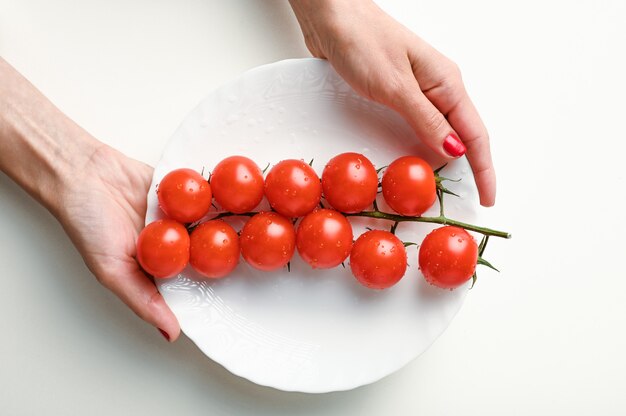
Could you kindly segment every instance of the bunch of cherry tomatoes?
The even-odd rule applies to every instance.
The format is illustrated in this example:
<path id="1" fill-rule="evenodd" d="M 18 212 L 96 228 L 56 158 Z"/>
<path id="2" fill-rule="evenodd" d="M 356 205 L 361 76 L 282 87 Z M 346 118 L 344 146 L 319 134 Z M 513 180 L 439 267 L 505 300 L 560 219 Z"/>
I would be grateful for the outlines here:
<path id="1" fill-rule="evenodd" d="M 321 180 L 310 165 L 301 160 L 284 160 L 273 166 L 264 179 L 262 171 L 252 159 L 241 156 L 232 156 L 220 161 L 211 173 L 210 182 L 193 169 L 177 169 L 167 174 L 159 183 L 157 192 L 160 207 L 168 218 L 152 222 L 140 233 L 137 243 L 137 259 L 145 271 L 158 278 L 172 277 L 180 272 L 189 264 L 199 273 L 209 278 L 222 278 L 234 270 L 241 257 L 254 268 L 265 271 L 276 270 L 287 265 L 296 250 L 304 261 L 314 268 L 332 268 L 342 264 L 349 257 L 352 274 L 363 285 L 376 289 L 384 289 L 397 283 L 406 273 L 407 259 L 405 244 L 393 232 L 379 229 L 367 231 L 354 240 L 352 227 L 346 216 L 357 215 L 373 205 L 380 188 L 388 206 L 402 216 L 421 216 L 437 200 L 437 183 L 435 174 L 428 163 L 416 156 L 404 156 L 392 162 L 385 170 L 380 183 L 377 169 L 364 155 L 356 153 L 343 153 L 334 157 L 325 165 Z M 427 281 L 442 288 L 455 288 L 473 277 L 479 256 L 477 242 L 464 228 L 444 225 L 428 234 L 419 247 L 418 265 Z M 240 215 L 250 217 L 239 233 L 221 217 Z M 200 223 L 212 206 L 214 199 L 223 210 L 213 219 Z M 252 213 L 262 200 L 266 197 L 272 210 Z M 322 195 L 326 201 L 322 207 Z"/>

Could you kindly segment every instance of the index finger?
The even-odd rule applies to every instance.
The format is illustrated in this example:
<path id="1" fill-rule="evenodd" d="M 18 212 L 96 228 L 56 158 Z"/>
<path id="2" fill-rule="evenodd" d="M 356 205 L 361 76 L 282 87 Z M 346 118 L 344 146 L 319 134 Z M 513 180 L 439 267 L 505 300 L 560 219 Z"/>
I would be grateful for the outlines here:
<path id="1" fill-rule="evenodd" d="M 447 115 L 448 121 L 457 133 L 467 149 L 466 155 L 470 164 L 479 193 L 481 205 L 488 207 L 495 205 L 496 189 L 496 178 L 490 148 L 490 144 L 488 132 L 468 95 L 464 92 L 462 97 Z"/>

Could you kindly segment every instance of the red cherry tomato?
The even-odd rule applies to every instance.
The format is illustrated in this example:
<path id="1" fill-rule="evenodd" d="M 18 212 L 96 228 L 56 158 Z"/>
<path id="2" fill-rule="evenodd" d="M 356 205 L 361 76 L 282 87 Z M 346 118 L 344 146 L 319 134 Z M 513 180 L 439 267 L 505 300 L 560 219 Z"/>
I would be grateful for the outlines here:
<path id="1" fill-rule="evenodd" d="M 184 168 L 175 170 L 167 174 L 161 181 L 158 186 L 157 192 L 160 207 L 169 218 L 184 223 L 190 223 L 200 219 L 210 210 L 212 195 L 210 185 L 200 174 L 191 169 Z"/>
<path id="2" fill-rule="evenodd" d="M 186 228 L 181 224 L 173 220 L 167 219 L 163 219 L 151 223 L 144 228 L 139 235 L 137 242 L 137 259 L 142 268 L 148 273 L 157 278 L 164 278 L 171 277 L 181 272 L 186 266 L 189 260 L 190 239 Z"/>
<path id="3" fill-rule="evenodd" d="M 296 243 L 299 254 L 306 262 L 314 268 L 331 268 L 339 265 L 349 256 L 353 243 L 353 234 L 350 222 L 340 213 L 334 210 L 326 209 L 318 209 L 304 217 L 298 227 L 296 237 Z"/>
<path id="4" fill-rule="evenodd" d="M 426 210 L 432 206 L 436 199 L 436 183 L 434 173 L 429 164 L 424 160 L 414 156 L 406 156 L 395 160 L 387 167 L 382 178 L 382 192 L 385 200 L 390 207 L 399 214 L 407 216 L 418 216 L 423 214 Z"/>
<path id="5" fill-rule="evenodd" d="M 256 163 L 250 159 L 242 156 L 231 156 L 219 162 L 211 174 L 210 183 L 213 194 L 217 202 L 221 205 L 224 210 L 239 214 L 248 212 L 254 209 L 261 201 L 263 197 L 264 188 L 263 173 Z"/>
<path id="6" fill-rule="evenodd" d="M 478 256 L 478 247 L 473 237 L 464 229 L 453 226 L 445 226 L 434 230 L 426 236 L 419 249 L 419 265 L 422 273 L 428 282 L 438 287 L 450 289 L 456 288 L 470 279 L 475 272 Z"/>
<path id="7" fill-rule="evenodd" d="M 406 272 L 407 264 L 407 257 L 404 245 L 395 235 L 387 231 L 377 230 L 371 230 L 361 235 L 355 242 L 350 255 L 350 264 L 352 272 L 359 282 L 368 287 L 374 289 L 384 289 L 392 286 L 398 282 Z"/>
<path id="8" fill-rule="evenodd" d="M 190 264 L 196 271 L 205 276 L 211 278 L 218 278 L 226 276 L 237 266 L 240 253 L 240 249 L 239 238 L 235 230 L 228 224 L 221 220 L 212 220 L 201 224 L 194 229 L 190 237 Z"/>
<path id="9" fill-rule="evenodd" d="M 260 270 L 269 271 L 278 269 L 286 265 L 292 257 L 295 249 L 295 231 L 292 222 L 288 219 L 274 212 L 262 212 L 252 217 L 244 226 L 241 232 L 240 238 L 241 252 L 245 260 L 252 266 Z"/>
<path id="10" fill-rule="evenodd" d="M 272 208 L 279 213 L 287 217 L 299 217 L 307 214 L 318 206 L 321 196 L 321 186 L 319 178 L 313 169 L 307 164 L 300 160 L 290 159 L 279 162 L 271 169 L 266 178 L 265 185 L 265 195 Z"/>
<path id="11" fill-rule="evenodd" d="M 376 196 L 378 188 L 378 178 L 376 170 L 371 162 L 364 155 L 356 153 L 343 153 L 332 158 L 327 164 L 322 175 L 322 185 L 325 198 L 332 207 L 339 211 L 347 213 L 354 213 L 362 211 L 372 204 Z"/>

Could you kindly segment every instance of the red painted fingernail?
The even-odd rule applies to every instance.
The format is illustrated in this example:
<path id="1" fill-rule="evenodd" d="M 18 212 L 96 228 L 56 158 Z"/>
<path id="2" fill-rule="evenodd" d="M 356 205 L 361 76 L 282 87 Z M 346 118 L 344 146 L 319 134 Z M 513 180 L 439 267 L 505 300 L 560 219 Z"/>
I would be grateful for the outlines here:
<path id="1" fill-rule="evenodd" d="M 464 144 L 453 134 L 449 134 L 445 139 L 443 145 L 444 150 L 450 155 L 454 157 L 459 157 L 466 153 L 466 148 Z"/>
<path id="2" fill-rule="evenodd" d="M 157 328 L 159 331 L 168 342 L 170 341 L 170 337 L 168 333 L 163 330 L 159 328 Z"/>

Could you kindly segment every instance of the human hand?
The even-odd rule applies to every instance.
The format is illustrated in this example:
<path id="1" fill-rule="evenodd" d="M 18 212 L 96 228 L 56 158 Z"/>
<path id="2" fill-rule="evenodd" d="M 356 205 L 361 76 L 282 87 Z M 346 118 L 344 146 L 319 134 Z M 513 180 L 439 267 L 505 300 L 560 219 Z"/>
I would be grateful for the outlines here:
<path id="1" fill-rule="evenodd" d="M 361 95 L 390 107 L 399 112 L 413 128 L 419 138 L 444 158 L 451 159 L 466 154 L 472 168 L 482 206 L 491 206 L 495 204 L 496 180 L 490 150 L 488 133 L 478 113 L 465 90 L 458 66 L 384 12 L 374 2 L 359 0 L 290 0 L 303 32 L 307 46 L 314 56 L 328 60 L 342 77 Z"/>
<path id="2" fill-rule="evenodd" d="M 91 272 L 95 275 L 99 282 L 112 291 L 134 311 L 139 317 L 158 328 L 168 341 L 172 342 L 178 338 L 180 331 L 178 321 L 166 304 L 154 283 L 140 268 L 135 258 L 137 237 L 144 225 L 146 206 L 146 197 L 151 181 L 153 169 L 149 166 L 129 158 L 108 146 L 101 144 L 93 153 L 88 163 L 81 171 L 81 178 L 68 188 L 63 190 L 60 197 L 62 202 L 58 218 L 80 253 Z"/>
<path id="3" fill-rule="evenodd" d="M 87 266 L 101 283 L 111 290 L 141 318 L 160 329 L 169 342 L 178 339 L 180 328 L 176 318 L 168 307 L 151 279 L 143 273 L 135 259 L 137 235 L 143 227 L 146 208 L 146 196 L 151 182 L 152 168 L 129 158 L 94 138 L 66 116 L 10 65 L 0 57 L 0 154 L 0 169 L 49 210 L 60 222 L 83 257 Z"/>

